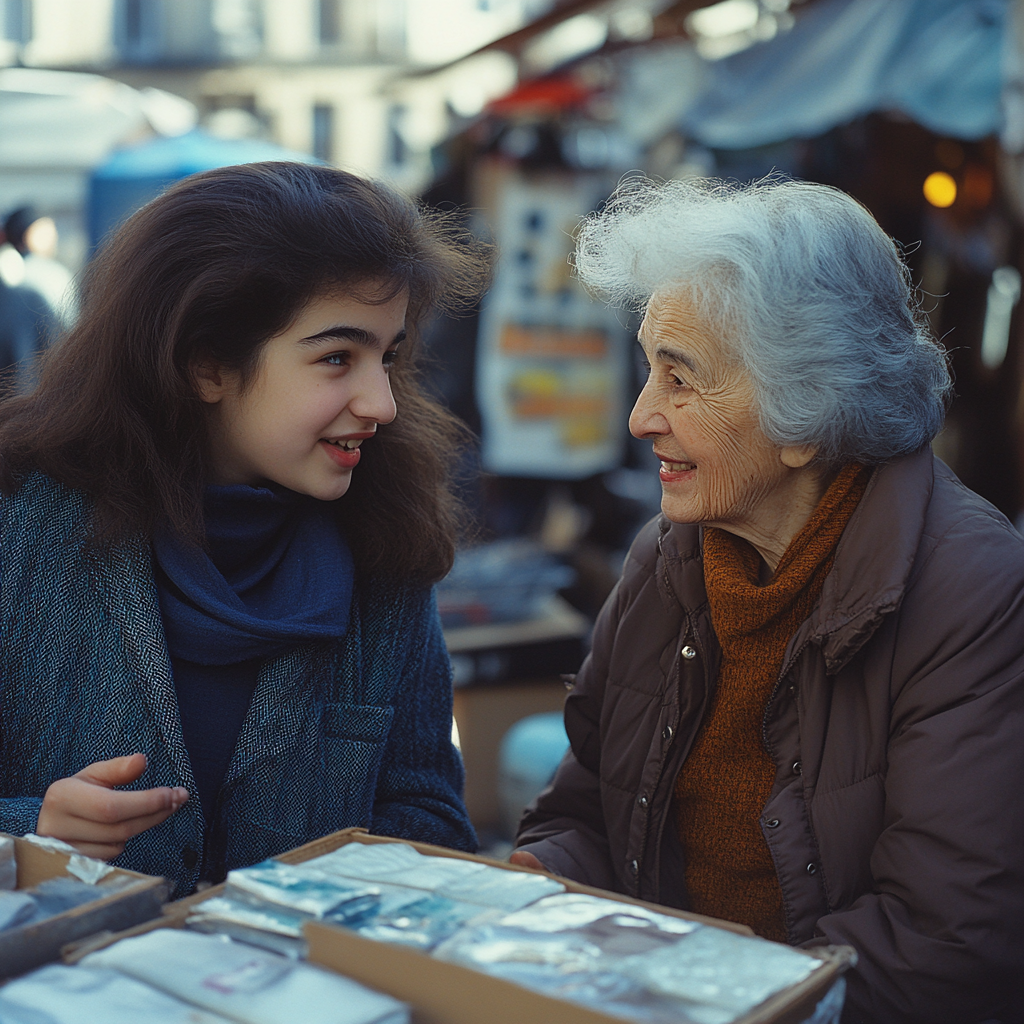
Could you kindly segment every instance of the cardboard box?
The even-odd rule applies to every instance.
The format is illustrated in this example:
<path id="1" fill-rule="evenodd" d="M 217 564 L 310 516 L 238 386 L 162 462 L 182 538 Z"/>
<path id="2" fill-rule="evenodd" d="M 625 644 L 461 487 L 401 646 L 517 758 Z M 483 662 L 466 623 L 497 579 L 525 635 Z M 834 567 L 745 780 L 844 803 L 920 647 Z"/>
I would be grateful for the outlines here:
<path id="1" fill-rule="evenodd" d="M 99 932 L 113 932 L 125 929 L 142 921 L 159 917 L 170 892 L 170 885 L 165 879 L 115 868 L 107 878 L 132 879 L 132 883 L 119 888 L 100 899 L 38 922 L 0 932 L 0 980 L 12 977 L 59 958 L 64 945 Z M 66 871 L 70 855 L 43 849 L 19 837 L 14 838 L 18 889 L 26 889 L 54 877 L 74 877 Z"/>
<path id="2" fill-rule="evenodd" d="M 566 1024 L 623 1024 L 624 1019 L 528 990 L 516 984 L 406 948 L 365 939 L 351 930 L 311 921 L 303 927 L 309 944 L 308 960 L 412 1005 L 414 1024 Z M 823 962 L 823 966 L 802 982 L 778 993 L 739 1019 L 734 1024 L 801 1024 L 812 1015 L 818 1002 L 855 958 L 850 947 L 826 947 L 803 953 Z M 369 835 L 365 830 L 356 828 L 337 832 L 278 856 L 277 860 L 294 864 L 302 863 L 352 842 L 367 844 L 405 842 L 426 855 L 472 860 L 513 871 L 548 874 L 484 857 L 469 855 L 432 845 Z M 192 906 L 223 892 L 223 884 L 166 906 L 161 920 L 147 922 L 118 935 L 94 937 L 67 951 L 65 961 L 74 963 L 87 953 L 127 937 L 161 927 L 182 927 Z M 753 935 L 747 926 L 687 913 L 580 884 L 551 875 L 569 890 L 640 906 L 665 914 L 717 927 L 742 935 Z"/>
<path id="3" fill-rule="evenodd" d="M 368 940 L 349 930 L 313 921 L 303 926 L 309 945 L 308 962 L 319 964 L 412 1005 L 415 1024 L 517 1024 L 623 1024 L 623 1019 L 537 993 L 515 984 L 409 949 Z M 737 1020 L 734 1024 L 800 1024 L 813 1014 L 815 1006 L 854 959 L 850 947 L 828 947 L 804 954 L 824 961 L 824 965 L 801 983 L 780 992 Z M 351 842 L 370 844 L 397 841 L 350 828 L 310 843 L 278 858 L 289 863 L 300 863 Z M 745 926 L 686 913 L 558 878 L 568 890 L 646 907 L 651 910 L 748 935 L 754 934 Z M 413 847 L 425 854 L 478 861 L 507 870 L 532 871 L 499 860 L 463 854 L 448 849 L 412 842 Z"/>

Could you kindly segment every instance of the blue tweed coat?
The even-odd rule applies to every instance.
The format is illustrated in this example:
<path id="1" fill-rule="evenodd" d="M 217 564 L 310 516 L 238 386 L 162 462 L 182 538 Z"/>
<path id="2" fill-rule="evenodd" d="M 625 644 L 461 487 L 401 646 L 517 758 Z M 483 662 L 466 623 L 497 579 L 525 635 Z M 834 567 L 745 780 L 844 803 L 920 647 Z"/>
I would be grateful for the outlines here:
<path id="1" fill-rule="evenodd" d="M 207 863 L 223 869 L 249 864 L 336 830 L 352 826 L 471 851 L 477 843 L 462 801 L 463 767 L 450 741 L 451 674 L 432 591 L 378 582 L 356 586 L 348 631 L 341 641 L 305 645 L 264 665 L 222 789 L 218 818 L 225 827 L 208 829 L 197 796 L 162 824 L 132 839 L 113 864 L 174 879 L 176 898 L 195 888 L 205 844 Z M 37 473 L 12 496 L 0 498 L 0 830 L 20 834 L 34 830 L 43 794 L 50 783 L 96 761 L 142 750 L 150 767 L 132 789 L 180 785 L 197 792 L 183 738 L 148 546 L 143 540 L 101 552 L 84 544 L 90 505 L 85 497 Z"/>

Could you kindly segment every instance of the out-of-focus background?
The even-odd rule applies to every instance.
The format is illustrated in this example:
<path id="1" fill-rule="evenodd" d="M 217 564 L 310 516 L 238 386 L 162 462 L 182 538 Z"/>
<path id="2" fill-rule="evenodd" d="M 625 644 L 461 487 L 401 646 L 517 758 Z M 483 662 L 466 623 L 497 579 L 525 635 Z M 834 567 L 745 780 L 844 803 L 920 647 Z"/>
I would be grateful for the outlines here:
<path id="1" fill-rule="evenodd" d="M 434 322 L 427 333 L 430 387 L 480 438 L 464 456 L 463 492 L 480 523 L 479 542 L 463 551 L 439 596 L 455 670 L 457 731 L 467 765 L 467 800 L 474 820 L 494 850 L 510 837 L 521 807 L 546 781 L 567 743 L 557 712 L 566 692 L 558 674 L 578 668 L 591 626 L 636 531 L 659 508 L 660 488 L 650 447 L 628 438 L 625 416 L 640 386 L 634 321 L 591 301 L 571 276 L 572 230 L 628 173 L 747 180 L 775 171 L 840 187 L 864 202 L 905 253 L 933 328 L 950 352 L 957 395 L 936 449 L 965 483 L 1023 524 L 1024 384 L 1019 315 L 1024 199 L 1024 0 L 438 0 L 0 0 L 0 212 L 6 235 L 0 254 L 0 362 L 31 382 L 31 354 L 76 317 L 75 276 L 111 229 L 174 180 L 209 167 L 266 159 L 318 160 L 390 181 L 432 204 L 459 211 L 471 228 L 496 242 L 501 252 L 493 288 L 472 316 Z"/>

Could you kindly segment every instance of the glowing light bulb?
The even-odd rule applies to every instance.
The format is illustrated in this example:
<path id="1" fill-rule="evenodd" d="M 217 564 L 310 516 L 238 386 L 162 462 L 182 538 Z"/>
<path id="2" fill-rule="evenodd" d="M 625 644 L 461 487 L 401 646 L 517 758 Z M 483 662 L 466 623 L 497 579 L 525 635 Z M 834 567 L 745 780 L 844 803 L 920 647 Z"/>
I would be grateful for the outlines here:
<path id="1" fill-rule="evenodd" d="M 945 172 L 937 171 L 928 175 L 923 184 L 923 192 L 928 203 L 939 208 L 946 208 L 952 205 L 956 199 L 957 193 L 957 185 L 952 176 Z"/>

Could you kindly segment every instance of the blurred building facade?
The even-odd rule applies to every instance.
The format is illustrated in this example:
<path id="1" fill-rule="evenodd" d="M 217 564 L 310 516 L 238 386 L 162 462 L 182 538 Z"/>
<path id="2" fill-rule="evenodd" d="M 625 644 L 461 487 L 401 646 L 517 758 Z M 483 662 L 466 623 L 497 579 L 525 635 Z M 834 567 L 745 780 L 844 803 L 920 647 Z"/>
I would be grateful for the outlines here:
<path id="1" fill-rule="evenodd" d="M 412 190 L 422 187 L 431 177 L 429 150 L 446 135 L 452 117 L 473 116 L 515 82 L 515 64 L 503 54 L 490 54 L 440 75 L 418 78 L 407 72 L 453 60 L 524 22 L 550 4 L 550 0 L 4 0 L 0 65 L 97 72 L 139 89 L 158 88 L 185 98 L 196 106 L 201 124 L 220 137 L 259 137 L 363 173 L 383 175 Z"/>

